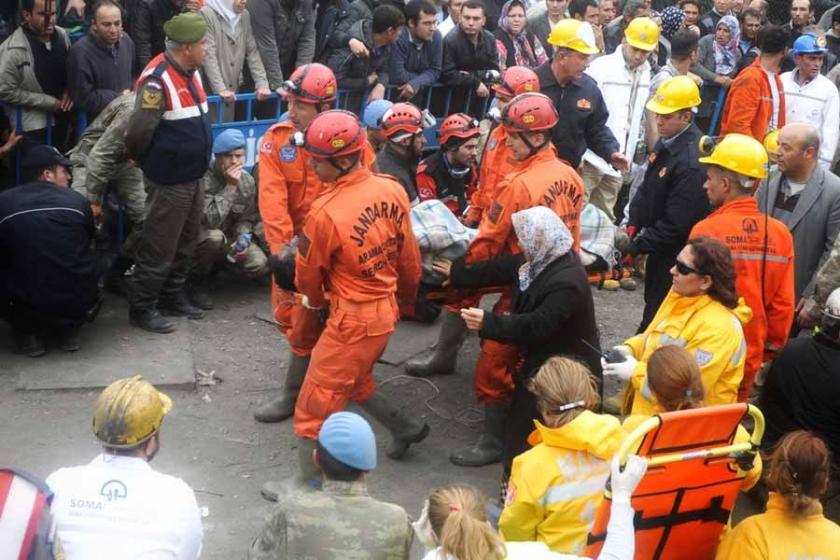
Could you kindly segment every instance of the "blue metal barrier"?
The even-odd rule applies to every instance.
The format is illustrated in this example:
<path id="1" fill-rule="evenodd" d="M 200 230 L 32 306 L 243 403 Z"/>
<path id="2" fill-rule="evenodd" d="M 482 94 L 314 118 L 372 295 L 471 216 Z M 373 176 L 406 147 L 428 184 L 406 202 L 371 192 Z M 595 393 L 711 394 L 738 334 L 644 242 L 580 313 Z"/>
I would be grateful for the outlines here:
<path id="1" fill-rule="evenodd" d="M 718 93 L 715 99 L 712 103 L 713 108 L 710 120 L 709 128 L 706 134 L 713 137 L 717 131 L 725 104 L 726 96 L 729 89 L 713 82 L 704 82 L 701 88 L 701 97 L 704 90 L 718 89 Z"/>

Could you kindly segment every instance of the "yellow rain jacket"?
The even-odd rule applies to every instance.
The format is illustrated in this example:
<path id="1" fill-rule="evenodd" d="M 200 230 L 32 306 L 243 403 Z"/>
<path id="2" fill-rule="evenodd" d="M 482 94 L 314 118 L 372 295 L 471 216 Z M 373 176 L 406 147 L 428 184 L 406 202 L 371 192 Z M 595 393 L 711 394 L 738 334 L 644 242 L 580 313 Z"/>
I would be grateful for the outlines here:
<path id="1" fill-rule="evenodd" d="M 646 382 L 647 361 L 655 350 L 666 345 L 680 345 L 694 356 L 698 363 L 705 392 L 704 405 L 730 404 L 736 402 L 745 364 L 746 346 L 742 327 L 752 319 L 752 312 L 741 297 L 735 309 L 730 309 L 707 295 L 688 297 L 680 295 L 672 289 L 665 299 L 645 332 L 628 339 L 624 344 L 630 347 L 634 356 L 639 362 L 632 374 L 628 391 L 633 391 L 632 414 L 653 415 L 654 404 Z"/>
<path id="2" fill-rule="evenodd" d="M 761 476 L 763 465 L 760 454 L 756 453 L 753 463 L 753 468 L 746 472 L 742 483 L 741 490 L 745 492 L 751 489 L 757 483 Z M 643 422 L 650 417 L 646 415 L 631 415 L 625 419 L 622 426 L 624 431 L 628 435 Z M 749 441 L 751 435 L 743 426 L 738 425 L 733 443 L 743 443 Z M 663 412 L 661 408 L 657 405 L 654 414 Z"/>
<path id="3" fill-rule="evenodd" d="M 840 526 L 823 517 L 821 505 L 817 513 L 804 517 L 796 517 L 785 512 L 784 499 L 780 494 L 770 492 L 766 513 L 752 516 L 742 521 L 726 535 L 717 551 L 716 560 L 763 560 L 814 559 L 835 560 L 840 559 Z"/>
<path id="4" fill-rule="evenodd" d="M 552 551 L 573 554 L 582 552 L 598 506 L 603 498 L 604 486 L 609 473 L 609 461 L 617 449 L 624 435 L 619 422 L 615 417 L 585 411 L 569 423 L 558 428 L 549 428 L 535 420 L 536 430 L 528 440 L 536 446 L 513 459 L 506 504 L 499 521 L 499 530 L 506 541 L 537 541 L 545 543 Z"/>

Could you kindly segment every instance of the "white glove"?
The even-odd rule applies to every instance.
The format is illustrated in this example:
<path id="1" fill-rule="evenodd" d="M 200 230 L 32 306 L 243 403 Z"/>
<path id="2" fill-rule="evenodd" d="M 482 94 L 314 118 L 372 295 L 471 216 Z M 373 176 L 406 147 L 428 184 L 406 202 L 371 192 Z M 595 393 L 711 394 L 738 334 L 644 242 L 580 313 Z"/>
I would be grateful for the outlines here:
<path id="1" fill-rule="evenodd" d="M 607 363 L 603 356 L 601 359 L 602 370 L 604 375 L 616 376 L 622 381 L 628 381 L 630 378 L 638 362 L 632 354 L 632 350 L 627 345 L 621 345 L 613 348 L 624 355 L 626 359 L 624 362 L 612 363 Z"/>
<path id="2" fill-rule="evenodd" d="M 611 475 L 610 480 L 612 497 L 613 503 L 624 503 L 629 504 L 632 495 L 639 483 L 646 473 L 648 465 L 647 460 L 636 455 L 629 455 L 623 471 L 620 469 L 619 458 L 617 455 L 613 459 L 611 465 Z"/>
<path id="3" fill-rule="evenodd" d="M 311 305 L 310 305 L 308 297 L 304 295 L 303 294 L 301 302 L 304 308 L 305 308 L 312 311 L 318 311 L 322 309 L 321 307 L 315 307 Z"/>
<path id="4" fill-rule="evenodd" d="M 424 504 L 424 506 L 419 519 L 411 523 L 413 530 L 419 541 L 428 551 L 437 547 L 436 539 L 430 523 L 428 515 L 429 502 L 427 498 Z"/>

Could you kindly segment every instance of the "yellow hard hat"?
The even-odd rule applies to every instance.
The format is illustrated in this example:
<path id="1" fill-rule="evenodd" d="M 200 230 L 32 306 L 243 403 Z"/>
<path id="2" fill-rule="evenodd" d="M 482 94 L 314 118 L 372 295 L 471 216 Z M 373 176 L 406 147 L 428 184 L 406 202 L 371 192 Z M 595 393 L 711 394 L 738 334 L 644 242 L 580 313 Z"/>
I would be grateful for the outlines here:
<path id="1" fill-rule="evenodd" d="M 732 133 L 726 135 L 715 147 L 710 156 L 698 158 L 700 162 L 721 167 L 745 176 L 760 179 L 767 177 L 768 173 L 768 155 L 763 145 L 751 136 L 737 133 Z"/>
<path id="2" fill-rule="evenodd" d="M 627 43 L 636 48 L 647 51 L 651 51 L 657 46 L 660 35 L 660 29 L 654 20 L 648 17 L 639 17 L 632 20 L 626 27 L 624 34 Z"/>
<path id="3" fill-rule="evenodd" d="M 93 427 L 96 437 L 107 446 L 115 448 L 129 448 L 134 447 L 148 440 L 159 431 L 164 417 L 172 409 L 172 401 L 168 396 L 159 391 L 141 376 L 117 380 L 107 387 L 99 396 L 93 421 Z"/>
<path id="4" fill-rule="evenodd" d="M 687 76 L 676 76 L 668 79 L 660 85 L 655 94 L 646 104 L 647 109 L 657 114 L 670 114 L 680 110 L 688 109 L 699 106 L 701 102 L 699 89 L 696 83 L 692 79 Z"/>
<path id="5" fill-rule="evenodd" d="M 779 146 L 779 141 L 780 129 L 776 129 L 768 133 L 765 137 L 763 141 L 763 145 L 765 149 L 768 153 L 777 153 Z"/>
<path id="6" fill-rule="evenodd" d="M 548 43 L 558 48 L 567 48 L 585 54 L 596 54 L 600 51 L 597 46 L 593 30 L 590 24 L 574 19 L 563 19 L 552 27 L 550 34 L 548 38 Z"/>

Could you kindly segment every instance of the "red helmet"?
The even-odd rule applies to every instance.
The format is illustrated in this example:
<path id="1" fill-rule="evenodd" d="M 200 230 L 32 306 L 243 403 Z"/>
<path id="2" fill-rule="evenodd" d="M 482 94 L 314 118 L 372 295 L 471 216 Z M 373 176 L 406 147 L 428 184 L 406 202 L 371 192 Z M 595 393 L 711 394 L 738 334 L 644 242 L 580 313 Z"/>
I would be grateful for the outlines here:
<path id="1" fill-rule="evenodd" d="M 424 118 L 422 113 L 419 108 L 412 104 L 401 102 L 393 105 L 381 116 L 381 131 L 385 136 L 389 138 L 401 132 L 414 135 L 423 132 Z"/>
<path id="2" fill-rule="evenodd" d="M 283 88 L 301 102 L 311 104 L 332 103 L 336 100 L 337 83 L 335 75 L 331 69 L 319 63 L 304 64 L 293 71 L 289 79 L 283 83 Z"/>
<path id="3" fill-rule="evenodd" d="M 525 93 L 540 92 L 540 86 L 539 79 L 534 71 L 527 67 L 521 66 L 510 66 L 503 74 L 500 81 L 492 86 L 493 90 L 498 94 L 510 98 Z"/>
<path id="4" fill-rule="evenodd" d="M 475 118 L 463 113 L 456 113 L 450 115 L 444 119 L 439 129 L 440 141 L 440 145 L 445 145 L 451 138 L 468 139 L 480 135 L 479 123 Z"/>
<path id="5" fill-rule="evenodd" d="M 352 112 L 341 110 L 328 110 L 316 116 L 302 135 L 302 147 L 315 158 L 330 158 L 344 156 L 359 152 L 363 149 L 365 142 L 365 136 L 358 118 Z M 301 139 L 299 135 L 295 144 L 300 144 Z"/>
<path id="6" fill-rule="evenodd" d="M 557 124 L 559 116 L 551 100 L 546 95 L 539 93 L 526 93 L 514 97 L 503 110 L 501 121 L 506 130 L 510 132 L 534 132 L 550 130 Z"/>

